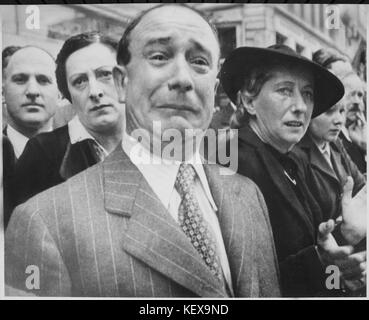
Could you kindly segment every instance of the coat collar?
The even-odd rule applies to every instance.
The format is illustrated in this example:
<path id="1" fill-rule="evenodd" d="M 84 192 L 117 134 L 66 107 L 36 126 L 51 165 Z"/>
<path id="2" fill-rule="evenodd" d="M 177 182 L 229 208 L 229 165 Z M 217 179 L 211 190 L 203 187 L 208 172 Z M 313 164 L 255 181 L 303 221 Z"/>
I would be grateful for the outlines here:
<path id="1" fill-rule="evenodd" d="M 321 172 L 322 172 L 330 178 L 337 182 L 340 182 L 335 172 L 331 166 L 327 162 L 317 146 L 316 145 L 311 138 L 309 134 L 306 134 L 303 138 L 299 144 L 299 147 L 305 151 L 309 158 L 310 165 Z M 330 143 L 331 151 L 332 165 L 336 166 L 338 162 L 341 162 L 340 158 L 340 154 L 338 148 L 335 143 Z"/>
<path id="2" fill-rule="evenodd" d="M 112 214 L 116 214 L 128 219 L 127 228 L 123 236 L 122 246 L 125 251 L 189 290 L 200 296 L 215 297 L 227 297 L 225 289 L 211 273 L 178 225 L 170 215 L 162 204 L 141 173 L 124 152 L 120 146 L 103 162 L 103 188 L 105 209 Z"/>
<path id="3" fill-rule="evenodd" d="M 92 140 L 83 140 L 72 145 L 70 141 L 68 142 L 65 153 L 60 166 L 59 171 L 60 176 L 65 180 L 84 170 L 100 161 L 100 160 L 93 148 L 91 144 Z"/>
<path id="4" fill-rule="evenodd" d="M 267 147 L 254 132 L 249 125 L 246 125 L 239 130 L 239 139 L 245 143 L 255 148 L 263 164 L 266 171 L 264 176 L 269 176 L 278 191 L 279 190 L 282 196 L 290 205 L 307 227 L 313 237 L 314 237 L 314 218 L 311 211 L 308 212 L 301 204 L 297 197 L 295 192 L 292 188 L 290 183 L 285 176 L 283 170 L 278 170 L 274 169 L 282 167 L 279 162 L 273 157 Z"/>

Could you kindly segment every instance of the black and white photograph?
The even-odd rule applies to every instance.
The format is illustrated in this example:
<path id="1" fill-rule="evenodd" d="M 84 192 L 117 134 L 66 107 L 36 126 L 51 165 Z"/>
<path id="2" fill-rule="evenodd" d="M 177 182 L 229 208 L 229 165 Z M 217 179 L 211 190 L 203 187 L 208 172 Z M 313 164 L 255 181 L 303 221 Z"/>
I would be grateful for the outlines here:
<path id="1" fill-rule="evenodd" d="M 1 296 L 6 299 L 79 298 L 219 298 L 224 300 L 242 298 L 363 299 L 367 297 L 366 233 L 367 229 L 367 35 L 369 4 L 236 3 L 86 3 L 81 4 L 0 4 L 2 64 L 2 143 L 0 248 Z M 156 314 L 147 304 L 138 314 Z M 168 307 L 166 318 L 176 312 Z M 223 312 L 209 307 L 209 312 Z"/>

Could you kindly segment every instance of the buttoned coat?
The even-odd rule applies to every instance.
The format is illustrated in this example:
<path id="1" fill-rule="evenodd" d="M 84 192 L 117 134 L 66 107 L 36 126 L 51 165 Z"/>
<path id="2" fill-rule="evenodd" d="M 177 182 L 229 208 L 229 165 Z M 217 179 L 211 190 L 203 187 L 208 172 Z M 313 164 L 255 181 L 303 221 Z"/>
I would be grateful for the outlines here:
<path id="1" fill-rule="evenodd" d="M 65 182 L 38 195 L 16 208 L 7 230 L 5 240 L 5 274 L 7 287 L 15 289 L 9 292 L 21 290 L 42 296 L 106 296 L 145 297 L 228 297 L 224 287 L 211 273 L 178 224 L 164 207 L 143 176 L 119 146 L 106 160 L 76 175 Z M 211 192 L 218 209 L 217 213 L 231 272 L 234 295 L 238 297 L 256 297 L 279 296 L 278 268 L 267 210 L 262 195 L 256 185 L 247 178 L 237 175 L 220 175 L 218 165 L 204 165 Z M 27 276 L 26 269 L 31 264 L 40 269 L 40 289 L 28 290 L 25 285 Z"/>

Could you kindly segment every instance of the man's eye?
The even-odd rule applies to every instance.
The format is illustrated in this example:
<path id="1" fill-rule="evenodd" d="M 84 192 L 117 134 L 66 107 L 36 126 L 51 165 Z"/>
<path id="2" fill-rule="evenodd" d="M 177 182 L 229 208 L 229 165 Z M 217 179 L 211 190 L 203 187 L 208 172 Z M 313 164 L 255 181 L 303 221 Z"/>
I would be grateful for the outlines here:
<path id="1" fill-rule="evenodd" d="M 161 53 L 155 53 L 151 55 L 150 55 L 149 59 L 155 61 L 163 61 L 167 60 L 167 56 L 165 54 Z"/>
<path id="2" fill-rule="evenodd" d="M 192 59 L 192 63 L 196 65 L 203 66 L 209 66 L 209 63 L 208 62 L 205 58 L 199 57 L 200 58 L 196 58 Z"/>
<path id="3" fill-rule="evenodd" d="M 14 82 L 18 84 L 23 84 L 27 82 L 28 78 L 23 76 L 15 76 L 17 77 L 13 77 L 12 80 Z"/>
<path id="4" fill-rule="evenodd" d="M 108 70 L 101 70 L 103 71 L 99 71 L 96 75 L 96 77 L 104 80 L 108 80 L 112 79 L 112 72 Z"/>
<path id="5" fill-rule="evenodd" d="M 38 77 L 37 78 L 37 82 L 42 85 L 52 84 L 50 83 L 52 83 L 51 79 L 47 78 L 49 77 L 44 76 L 40 76 Z"/>

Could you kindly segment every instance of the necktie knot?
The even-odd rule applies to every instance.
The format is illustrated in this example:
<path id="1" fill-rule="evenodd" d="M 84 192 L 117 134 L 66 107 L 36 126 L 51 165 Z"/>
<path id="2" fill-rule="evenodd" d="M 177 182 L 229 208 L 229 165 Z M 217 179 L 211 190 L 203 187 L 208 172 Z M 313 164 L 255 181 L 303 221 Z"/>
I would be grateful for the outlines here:
<path id="1" fill-rule="evenodd" d="M 105 158 L 105 154 L 101 147 L 100 147 L 96 141 L 92 139 L 88 139 L 88 142 L 94 151 L 96 158 L 97 156 L 97 161 L 103 161 Z"/>
<path id="2" fill-rule="evenodd" d="M 175 183 L 175 187 L 181 196 L 190 192 L 194 184 L 196 173 L 192 165 L 190 164 L 182 163 L 179 168 Z"/>

